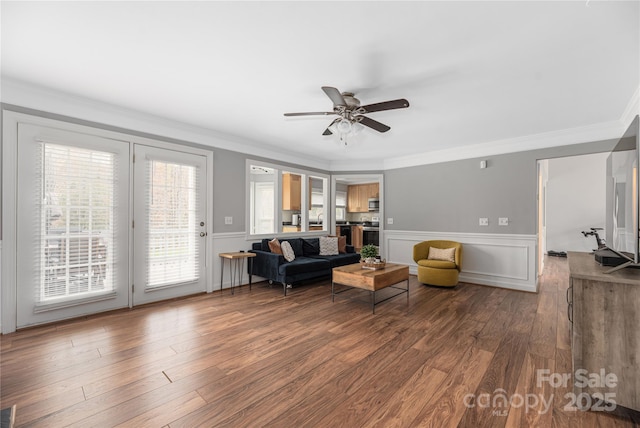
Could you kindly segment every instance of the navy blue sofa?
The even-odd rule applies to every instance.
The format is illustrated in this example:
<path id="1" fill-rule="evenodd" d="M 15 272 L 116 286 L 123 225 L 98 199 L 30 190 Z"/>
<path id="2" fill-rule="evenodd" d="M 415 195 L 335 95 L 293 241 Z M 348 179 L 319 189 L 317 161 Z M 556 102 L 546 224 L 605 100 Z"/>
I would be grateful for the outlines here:
<path id="1" fill-rule="evenodd" d="M 360 255 L 355 250 L 353 246 L 346 245 L 346 253 L 330 256 L 320 255 L 319 238 L 279 238 L 280 242 L 288 241 L 291 245 L 295 255 L 295 259 L 288 263 L 283 255 L 272 253 L 269 248 L 268 243 L 271 239 L 264 239 L 260 242 L 253 243 L 250 252 L 257 254 L 249 265 L 250 273 L 268 279 L 270 283 L 277 282 L 282 283 L 285 297 L 288 288 L 299 282 L 327 276 L 331 277 L 332 269 L 336 267 L 360 262 Z"/>

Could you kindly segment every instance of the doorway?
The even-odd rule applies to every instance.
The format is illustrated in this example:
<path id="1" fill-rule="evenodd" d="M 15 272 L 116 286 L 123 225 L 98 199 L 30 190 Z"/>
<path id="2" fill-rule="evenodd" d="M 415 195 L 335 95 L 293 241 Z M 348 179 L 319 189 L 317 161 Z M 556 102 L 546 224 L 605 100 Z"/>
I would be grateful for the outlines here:
<path id="1" fill-rule="evenodd" d="M 335 213 L 332 228 L 337 233 L 342 235 L 347 234 L 351 231 L 351 244 L 358 250 L 368 242 L 378 246 L 380 255 L 384 258 L 384 227 L 383 223 L 384 213 L 384 183 L 382 174 L 346 174 L 332 176 L 331 184 L 332 190 L 332 212 Z M 353 199 L 361 199 L 360 208 L 353 208 Z M 377 193 L 373 194 L 370 185 L 375 185 Z M 367 195 L 358 194 L 363 191 L 367 191 Z"/>
<path id="2" fill-rule="evenodd" d="M 212 266 L 207 262 L 208 232 L 212 209 L 208 180 L 212 166 L 212 152 L 118 133 L 19 114 L 15 114 L 15 131 L 4 135 L 9 154 L 16 164 L 2 177 L 9 182 L 6 201 L 16 201 L 5 205 L 6 211 L 16 213 L 4 219 L 5 230 L 16 230 L 5 235 L 6 251 L 15 248 L 15 256 L 3 258 L 3 332 L 10 332 L 18 328 L 55 321 L 207 291 Z"/>
<path id="3" fill-rule="evenodd" d="M 538 275 L 542 273 L 545 255 L 548 251 L 565 252 L 571 251 L 590 252 L 598 247 L 594 238 L 586 237 L 580 232 L 588 231 L 592 228 L 604 228 L 605 221 L 606 181 L 606 160 L 608 152 L 554 158 L 538 160 L 538 220 L 537 224 L 538 236 Z"/>

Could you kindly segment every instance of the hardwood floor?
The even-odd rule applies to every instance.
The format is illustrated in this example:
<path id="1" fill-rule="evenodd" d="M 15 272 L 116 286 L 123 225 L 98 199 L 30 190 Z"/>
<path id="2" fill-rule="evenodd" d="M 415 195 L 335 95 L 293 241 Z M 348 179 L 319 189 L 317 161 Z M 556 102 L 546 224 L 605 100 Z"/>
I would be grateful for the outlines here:
<path id="1" fill-rule="evenodd" d="M 37 427 L 86 426 L 177 427 L 215 426 L 322 427 L 403 427 L 426 426 L 497 427 L 579 427 L 636 426 L 640 421 L 636 413 L 581 412 L 565 409 L 571 386 L 552 388 L 548 382 L 537 383 L 537 369 L 547 369 L 551 373 L 571 373 L 571 354 L 565 295 L 568 279 L 567 259 L 548 258 L 538 294 L 461 283 L 455 290 L 423 286 L 412 276 L 409 306 L 403 295 L 379 305 L 372 316 L 367 293 L 359 291 L 362 301 L 339 298 L 332 304 L 329 281 L 301 286 L 284 298 L 281 289 L 260 284 L 236 290 L 235 295 L 214 293 L 25 330 L 1 337 L 1 409 L 17 403 L 16 425 Z M 500 407 L 500 393 L 511 399 L 512 405 Z M 531 406 L 521 405 L 524 398 Z"/>

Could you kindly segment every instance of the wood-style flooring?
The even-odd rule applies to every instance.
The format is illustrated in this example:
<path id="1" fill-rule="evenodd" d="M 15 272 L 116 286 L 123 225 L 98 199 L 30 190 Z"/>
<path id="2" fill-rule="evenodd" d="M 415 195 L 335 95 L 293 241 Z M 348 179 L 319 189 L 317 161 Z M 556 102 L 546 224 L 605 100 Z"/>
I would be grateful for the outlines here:
<path id="1" fill-rule="evenodd" d="M 636 413 L 582 412 L 566 408 L 571 385 L 555 388 L 537 381 L 536 370 L 546 369 L 551 373 L 571 373 L 570 332 L 565 297 L 568 280 L 567 259 L 549 258 L 537 294 L 462 283 L 454 289 L 426 287 L 411 277 L 409 306 L 404 294 L 379 305 L 373 316 L 366 292 L 359 291 L 362 301 L 339 297 L 332 304 L 328 280 L 305 285 L 282 297 L 282 288 L 255 283 L 251 292 L 246 285 L 232 295 L 227 291 L 198 296 L 29 329 L 1 337 L 1 408 L 17 404 L 16 425 L 34 427 L 109 427 L 113 426 L 150 427 L 414 427 L 418 426 L 503 427 L 630 427 L 640 422 Z M 510 406 L 498 397 L 501 393 L 512 401 Z"/>

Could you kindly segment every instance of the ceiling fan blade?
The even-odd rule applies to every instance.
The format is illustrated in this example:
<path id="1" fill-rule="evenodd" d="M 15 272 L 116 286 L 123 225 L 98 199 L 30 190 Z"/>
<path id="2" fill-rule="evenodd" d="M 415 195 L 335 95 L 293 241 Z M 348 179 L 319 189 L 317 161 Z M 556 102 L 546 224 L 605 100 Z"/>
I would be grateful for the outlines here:
<path id="1" fill-rule="evenodd" d="M 364 116 L 357 116 L 358 121 L 363 125 L 371 128 L 379 132 L 383 133 L 388 131 L 392 128 L 379 122 Z"/>
<path id="2" fill-rule="evenodd" d="M 347 107 L 347 104 L 339 90 L 333 87 L 323 86 L 322 89 L 325 93 L 331 100 L 335 106 Z"/>
<path id="3" fill-rule="evenodd" d="M 330 135 L 334 134 L 328 129 L 342 118 L 336 118 L 336 119 L 332 121 L 330 125 L 326 128 L 322 135 Z"/>
<path id="4" fill-rule="evenodd" d="M 290 117 L 295 116 L 302 116 L 321 115 L 330 115 L 337 114 L 334 112 L 300 112 L 296 113 L 284 113 L 284 116 Z"/>
<path id="5" fill-rule="evenodd" d="M 380 111 L 395 109 L 405 108 L 409 107 L 409 102 L 405 99 L 399 99 L 383 102 L 366 105 L 358 108 L 364 110 L 364 113 L 370 113 Z"/>

